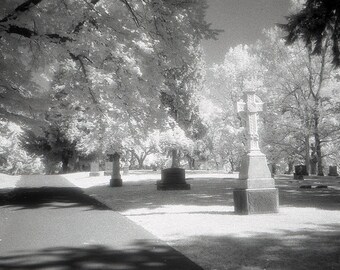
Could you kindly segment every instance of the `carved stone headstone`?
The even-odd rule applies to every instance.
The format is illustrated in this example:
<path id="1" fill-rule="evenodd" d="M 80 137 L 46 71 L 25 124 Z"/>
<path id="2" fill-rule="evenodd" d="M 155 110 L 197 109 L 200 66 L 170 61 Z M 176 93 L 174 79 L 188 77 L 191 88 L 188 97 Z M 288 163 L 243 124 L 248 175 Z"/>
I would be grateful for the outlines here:
<path id="1" fill-rule="evenodd" d="M 294 177 L 295 180 L 303 180 L 304 178 L 302 177 L 307 176 L 308 176 L 307 166 L 305 165 L 297 165 L 293 168 L 295 168 Z"/>
<path id="2" fill-rule="evenodd" d="M 245 99 L 237 103 L 237 111 L 246 123 L 247 147 L 247 153 L 242 159 L 239 177 L 238 188 L 233 191 L 235 212 L 241 214 L 271 213 L 278 212 L 278 191 L 275 187 L 275 184 L 268 166 L 266 156 L 260 151 L 258 129 L 258 115 L 263 109 L 263 102 L 256 96 L 254 91 L 249 91 L 245 93 Z"/>
<path id="3" fill-rule="evenodd" d="M 339 176 L 338 172 L 337 171 L 337 166 L 329 166 L 329 171 L 328 176 Z"/>
<path id="4" fill-rule="evenodd" d="M 113 187 L 121 187 L 122 185 L 122 180 L 120 172 L 120 157 L 119 153 L 115 152 L 112 156 L 112 165 L 113 163 L 112 170 L 112 175 L 110 181 L 110 186 Z"/>
<path id="5" fill-rule="evenodd" d="M 157 190 L 190 190 L 190 184 L 186 183 L 185 172 L 185 170 L 181 168 L 169 168 L 161 170 L 161 180 L 157 181 Z"/>
<path id="6" fill-rule="evenodd" d="M 97 162 L 91 162 L 90 165 L 90 171 L 89 176 L 98 176 L 100 175 L 99 168 L 99 163 Z"/>

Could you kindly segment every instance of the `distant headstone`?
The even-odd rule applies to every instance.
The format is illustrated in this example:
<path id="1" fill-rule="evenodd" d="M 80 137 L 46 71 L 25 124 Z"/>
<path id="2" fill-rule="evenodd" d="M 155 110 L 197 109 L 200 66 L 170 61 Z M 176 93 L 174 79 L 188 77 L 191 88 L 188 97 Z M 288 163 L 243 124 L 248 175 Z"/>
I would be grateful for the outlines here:
<path id="1" fill-rule="evenodd" d="M 123 169 L 123 173 L 124 175 L 128 175 L 129 174 L 129 170 L 130 162 L 126 161 L 124 164 Z"/>
<path id="2" fill-rule="evenodd" d="M 298 187 L 301 189 L 311 189 L 312 187 L 312 185 L 302 185 Z"/>
<path id="3" fill-rule="evenodd" d="M 295 168 L 294 177 L 295 180 L 303 180 L 304 178 L 302 177 L 307 176 L 308 176 L 307 166 L 305 165 L 298 165 L 293 168 Z"/>
<path id="4" fill-rule="evenodd" d="M 339 174 L 337 172 L 337 166 L 329 166 L 329 171 L 328 176 L 339 176 Z"/>
<path id="5" fill-rule="evenodd" d="M 326 185 L 317 185 L 316 188 L 321 189 L 326 189 L 329 187 Z"/>
<path id="6" fill-rule="evenodd" d="M 255 96 L 255 91 L 247 91 L 243 100 L 237 103 L 237 110 L 240 115 L 246 122 L 247 148 L 247 153 L 242 159 L 238 182 L 239 187 L 233 191 L 235 212 L 241 214 L 278 213 L 278 191 L 275 187 L 275 183 L 268 166 L 266 157 L 260 150 L 259 146 L 258 123 L 258 115 L 263 109 L 263 104 L 259 97 Z"/>
<path id="7" fill-rule="evenodd" d="M 91 162 L 90 165 L 90 171 L 89 175 L 90 177 L 93 176 L 98 176 L 100 175 L 99 168 L 99 163 L 97 162 Z"/>
<path id="8" fill-rule="evenodd" d="M 105 168 L 104 175 L 107 176 L 112 174 L 112 172 L 113 162 L 111 161 L 106 161 L 105 164 Z"/>
<path id="9" fill-rule="evenodd" d="M 163 169 L 161 172 L 161 180 L 157 182 L 157 190 L 189 190 L 191 185 L 186 183 L 185 174 L 185 170 L 181 168 L 166 168 L 168 169 Z"/>

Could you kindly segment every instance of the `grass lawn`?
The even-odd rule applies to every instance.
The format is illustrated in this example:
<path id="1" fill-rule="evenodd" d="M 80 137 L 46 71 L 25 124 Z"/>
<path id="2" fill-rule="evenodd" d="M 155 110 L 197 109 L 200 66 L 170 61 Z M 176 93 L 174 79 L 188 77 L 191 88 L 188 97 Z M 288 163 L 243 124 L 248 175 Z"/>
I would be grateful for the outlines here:
<path id="1" fill-rule="evenodd" d="M 242 216 L 234 214 L 232 191 L 237 180 L 235 175 L 202 172 L 198 173 L 187 173 L 188 182 L 191 186 L 191 190 L 183 191 L 157 191 L 155 183 L 160 178 L 159 173 L 151 172 L 133 172 L 128 175 L 122 175 L 124 184 L 121 188 L 113 188 L 108 186 L 110 176 L 89 177 L 85 173 L 66 176 L 74 184 L 83 188 L 86 193 L 111 207 L 168 243 L 206 269 L 340 269 L 340 178 L 326 179 L 316 179 L 304 182 L 292 180 L 292 176 L 284 176 L 276 178 L 276 184 L 279 189 L 280 203 L 280 212 L 276 214 L 269 214 Z M 307 182 L 312 185 L 312 189 L 302 189 L 298 187 Z M 315 188 L 319 183 L 328 185 L 327 189 Z"/>

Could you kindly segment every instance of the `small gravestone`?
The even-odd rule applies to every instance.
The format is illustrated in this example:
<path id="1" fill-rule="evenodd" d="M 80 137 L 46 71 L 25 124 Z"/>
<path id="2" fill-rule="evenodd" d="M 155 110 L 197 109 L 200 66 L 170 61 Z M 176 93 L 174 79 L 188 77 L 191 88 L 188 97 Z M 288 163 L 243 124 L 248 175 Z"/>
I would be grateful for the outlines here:
<path id="1" fill-rule="evenodd" d="M 305 165 L 297 165 L 296 167 L 295 165 L 295 169 L 294 178 L 296 180 L 303 180 L 304 178 L 304 176 L 308 176 L 307 166 Z"/>
<path id="2" fill-rule="evenodd" d="M 311 189 L 312 187 L 312 185 L 302 185 L 298 187 L 301 189 Z"/>
<path id="3" fill-rule="evenodd" d="M 105 168 L 104 175 L 107 176 L 112 174 L 112 172 L 113 162 L 111 161 L 106 161 L 105 164 Z"/>
<path id="4" fill-rule="evenodd" d="M 97 162 L 91 162 L 90 165 L 90 171 L 89 175 L 90 177 L 93 176 L 98 176 L 100 175 L 99 168 L 99 163 Z"/>
<path id="5" fill-rule="evenodd" d="M 116 153 L 112 154 L 112 173 L 110 181 L 110 186 L 113 187 L 121 187 L 122 185 L 122 180 L 120 172 L 120 157 L 119 153 L 115 152 Z"/>
<path id="6" fill-rule="evenodd" d="M 339 174 L 337 172 L 337 166 L 329 166 L 329 171 L 328 176 L 339 176 Z"/>
<path id="7" fill-rule="evenodd" d="M 233 192 L 234 204 L 235 212 L 239 214 L 249 214 L 272 213 L 278 212 L 278 191 L 275 187 L 275 183 L 268 166 L 266 157 L 260 150 L 259 146 L 258 123 L 258 113 L 263 110 L 263 104 L 259 97 L 255 96 L 255 91 L 249 91 L 245 93 L 244 101 L 237 102 L 237 110 L 240 115 L 246 122 L 247 148 L 247 153 L 242 159 L 238 183 L 238 187 Z"/>
<path id="8" fill-rule="evenodd" d="M 157 190 L 189 190 L 191 185 L 186 183 L 185 174 L 185 170 L 181 168 L 166 168 L 168 169 L 163 169 L 161 172 L 161 180 L 157 182 Z"/>
<path id="9" fill-rule="evenodd" d="M 329 187 L 326 185 L 318 185 L 314 188 L 322 189 L 326 189 Z"/>

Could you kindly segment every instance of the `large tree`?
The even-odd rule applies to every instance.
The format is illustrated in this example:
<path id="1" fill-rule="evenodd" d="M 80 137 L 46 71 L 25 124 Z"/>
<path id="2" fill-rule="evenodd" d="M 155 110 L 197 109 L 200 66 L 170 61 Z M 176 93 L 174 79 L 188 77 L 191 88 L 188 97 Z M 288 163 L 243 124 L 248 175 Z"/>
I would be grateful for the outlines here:
<path id="1" fill-rule="evenodd" d="M 120 130 L 120 136 L 114 136 L 116 145 L 120 145 L 133 126 L 141 129 L 156 126 L 168 117 L 164 113 L 170 105 L 178 108 L 183 105 L 194 107 L 191 102 L 194 91 L 189 87 L 191 79 L 195 82 L 198 49 L 201 38 L 215 38 L 217 34 L 204 19 L 205 12 L 207 5 L 205 1 L 191 0 L 187 1 L 177 0 L 114 1 L 104 0 L 94 0 L 90 1 L 76 0 L 53 1 L 49 0 L 5 1 L 0 14 L 0 43 L 1 49 L 0 66 L 7 71 L 0 76 L 0 118 L 22 119 L 25 124 L 30 120 L 46 120 L 45 113 L 54 103 L 54 96 L 63 97 L 63 113 L 71 115 L 68 119 L 73 123 L 80 119 L 84 119 L 93 125 L 93 135 L 105 131 L 105 126 Z M 188 102 L 164 103 L 164 95 L 180 102 L 185 97 Z M 90 139 L 89 134 L 81 139 Z M 83 118 L 78 117 L 80 113 L 84 114 Z M 21 105 L 17 106 L 19 100 Z"/>
<path id="2" fill-rule="evenodd" d="M 340 52 L 339 48 L 340 26 L 340 1 L 336 0 L 306 0 L 304 4 L 297 10 L 294 13 L 287 17 L 288 23 L 282 25 L 288 34 L 286 38 L 288 44 L 291 44 L 300 39 L 304 42 L 307 47 L 311 48 L 313 53 L 321 55 L 324 42 L 329 38 L 332 42 L 333 62 L 338 68 L 340 65 Z M 296 5 L 302 1 L 294 1 Z"/>
<path id="3" fill-rule="evenodd" d="M 320 55 L 315 55 L 300 41 L 293 45 L 287 47 L 282 37 L 282 33 L 278 28 L 267 31 L 267 40 L 259 46 L 257 53 L 262 58 L 262 63 L 266 68 L 265 84 L 268 89 L 272 89 L 267 97 L 272 106 L 272 113 L 277 114 L 276 117 L 271 116 L 272 121 L 275 117 L 280 124 L 277 128 L 280 129 L 282 134 L 287 134 L 284 138 L 280 136 L 268 136 L 270 137 L 277 140 L 277 144 L 282 146 L 286 143 L 294 143 L 297 155 L 303 153 L 306 165 L 309 166 L 310 158 L 311 143 L 315 145 L 315 150 L 318 163 L 318 173 L 323 174 L 323 158 L 326 153 L 322 151 L 322 146 L 327 144 L 339 130 L 337 125 L 334 121 L 330 121 L 330 116 L 336 116 L 336 109 L 338 106 L 338 101 L 333 97 L 337 95 L 339 86 L 338 79 L 338 72 L 331 63 L 330 44 L 325 42 Z M 305 149 L 302 151 L 301 146 Z M 274 127 L 277 125 L 270 125 Z"/>
<path id="4" fill-rule="evenodd" d="M 81 71 L 76 80 L 81 91 L 80 97 L 85 97 L 95 104 L 100 103 L 99 85 L 93 85 L 93 76 L 98 76 L 109 84 L 116 98 L 126 101 L 133 97 L 136 91 L 140 91 L 142 97 L 149 96 L 157 97 L 163 88 L 164 76 L 172 69 L 181 69 L 186 66 L 190 67 L 194 60 L 192 52 L 202 38 L 214 37 L 217 33 L 211 30 L 204 19 L 204 12 L 207 7 L 205 1 L 192 0 L 188 1 L 173 0 L 169 1 L 117 1 L 99 0 L 87 1 L 77 0 L 73 1 L 28 0 L 24 1 L 6 1 L 1 11 L 0 27 L 1 65 L 7 72 L 1 78 L 1 101 L 4 117 L 17 112 L 18 108 L 14 110 L 9 97 L 15 99 L 22 98 L 24 103 L 35 94 L 40 98 L 46 89 L 42 89 L 41 82 L 33 86 L 25 82 L 34 82 L 38 80 L 38 73 L 43 73 L 49 80 L 58 70 L 60 61 L 67 61 L 72 62 L 73 68 Z M 32 113 L 33 106 L 27 106 Z M 21 115 L 29 116 L 27 111 Z M 13 74 L 19 74 L 17 79 Z"/>

